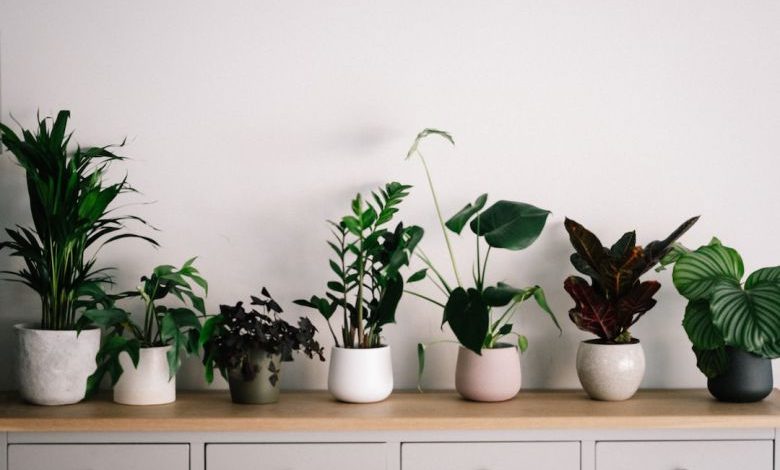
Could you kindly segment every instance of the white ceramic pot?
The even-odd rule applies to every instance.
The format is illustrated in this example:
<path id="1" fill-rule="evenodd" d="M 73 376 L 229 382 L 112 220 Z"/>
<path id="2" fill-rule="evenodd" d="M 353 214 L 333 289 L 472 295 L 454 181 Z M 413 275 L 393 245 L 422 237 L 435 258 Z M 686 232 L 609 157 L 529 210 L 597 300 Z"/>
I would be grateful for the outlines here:
<path id="1" fill-rule="evenodd" d="M 501 343 L 492 349 L 482 349 L 480 356 L 468 349 L 460 346 L 457 358 L 455 384 L 457 392 L 463 397 L 469 400 L 484 402 L 495 402 L 508 400 L 516 396 L 521 387 L 521 370 L 519 353 L 517 347 L 507 344 Z"/>
<path id="2" fill-rule="evenodd" d="M 171 346 L 140 348 L 138 367 L 135 368 L 129 355 L 124 352 L 119 354 L 119 362 L 124 371 L 114 386 L 113 394 L 115 402 L 128 405 L 156 405 L 170 403 L 176 401 L 176 377 L 169 378 L 169 369 L 167 357 L 167 352 L 171 350 Z"/>
<path id="3" fill-rule="evenodd" d="M 393 387 L 393 376 L 390 346 L 382 346 L 377 348 L 359 349 L 333 347 L 331 351 L 328 381 L 328 389 L 335 398 L 341 401 L 353 403 L 370 403 L 384 400 L 391 394 Z"/>
<path id="4" fill-rule="evenodd" d="M 21 397 L 31 403 L 41 405 L 61 405 L 77 403 L 85 397 L 87 378 L 96 370 L 96 356 L 100 346 L 101 331 L 97 329 L 87 329 L 78 334 L 73 330 L 45 330 L 37 329 L 35 324 L 16 324 L 15 328 L 17 333 L 17 373 Z"/>
<path id="5" fill-rule="evenodd" d="M 645 356 L 642 346 L 638 341 L 627 344 L 604 344 L 596 340 L 582 341 L 578 347 L 576 367 L 579 379 L 585 391 L 592 399 L 610 401 L 621 401 L 631 398 L 638 389 L 644 376 L 645 368 Z"/>

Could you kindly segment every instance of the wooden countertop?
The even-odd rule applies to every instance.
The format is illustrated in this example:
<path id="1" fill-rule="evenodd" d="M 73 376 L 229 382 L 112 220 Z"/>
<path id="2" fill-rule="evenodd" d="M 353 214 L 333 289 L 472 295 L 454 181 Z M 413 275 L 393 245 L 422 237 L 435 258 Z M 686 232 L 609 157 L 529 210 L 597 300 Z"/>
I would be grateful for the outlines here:
<path id="1" fill-rule="evenodd" d="M 623 402 L 600 402 L 589 400 L 582 391 L 522 391 L 515 399 L 500 403 L 476 403 L 463 400 L 454 392 L 397 392 L 384 402 L 373 404 L 347 404 L 337 402 L 325 392 L 283 392 L 279 403 L 270 405 L 239 405 L 231 403 L 228 392 L 179 392 L 176 403 L 156 406 L 129 406 L 114 404 L 108 395 L 75 405 L 46 407 L 25 404 L 13 393 L 0 394 L 0 432 L 50 432 L 73 431 L 93 432 L 124 431 L 282 431 L 465 430 L 629 428 L 635 429 L 706 428 L 780 428 L 780 394 L 776 390 L 765 401 L 749 404 L 732 404 L 717 402 L 704 390 L 643 390 L 630 400 Z"/>

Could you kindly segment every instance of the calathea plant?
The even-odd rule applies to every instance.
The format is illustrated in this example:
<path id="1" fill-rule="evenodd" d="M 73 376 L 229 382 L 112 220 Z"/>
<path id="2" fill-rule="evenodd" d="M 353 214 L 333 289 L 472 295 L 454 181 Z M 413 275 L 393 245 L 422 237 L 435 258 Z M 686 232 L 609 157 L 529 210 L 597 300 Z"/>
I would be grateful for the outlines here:
<path id="1" fill-rule="evenodd" d="M 676 288 L 688 301 L 683 320 L 683 326 L 692 343 L 699 369 L 709 378 L 715 378 L 725 373 L 728 365 L 726 350 L 728 346 L 771 359 L 780 357 L 780 267 L 769 267 L 756 270 L 743 281 L 744 271 L 743 261 L 737 250 L 723 245 L 716 237 L 709 244 L 692 251 L 679 245 L 662 260 L 663 264 L 674 264 L 673 281 Z"/>
<path id="2" fill-rule="evenodd" d="M 136 290 L 114 295 L 103 301 L 100 308 L 89 309 L 84 314 L 83 324 L 94 323 L 107 331 L 103 344 L 97 356 L 98 370 L 88 379 L 88 393 L 96 391 L 103 377 L 108 373 L 114 386 L 123 372 L 119 359 L 120 353 L 125 352 L 131 357 L 134 366 L 138 367 L 140 348 L 171 346 L 167 354 L 170 377 L 174 377 L 180 366 L 182 353 L 197 354 L 201 325 L 198 313 L 205 315 L 204 299 L 194 291 L 194 285 L 199 286 L 207 294 L 207 282 L 193 265 L 194 257 L 178 269 L 170 265 L 162 265 L 155 268 L 149 276 L 143 276 Z M 131 313 L 116 304 L 122 299 L 141 299 L 143 310 L 143 324 L 136 324 Z M 171 296 L 181 304 L 175 307 L 161 303 Z"/>
<path id="3" fill-rule="evenodd" d="M 244 381 L 252 381 L 258 372 L 251 358 L 252 352 L 260 350 L 272 355 L 278 355 L 282 361 L 293 361 L 293 352 L 299 351 L 312 359 L 315 355 L 324 362 L 323 349 L 315 339 L 316 329 L 309 319 L 301 316 L 296 327 L 291 325 L 280 317 L 283 312 L 282 308 L 271 296 L 266 288 L 262 288 L 262 298 L 251 296 L 251 305 L 260 307 L 262 311 L 252 309 L 247 311 L 241 301 L 234 306 L 220 305 L 220 314 L 208 319 L 203 326 L 200 336 L 200 343 L 204 350 L 205 377 L 210 384 L 213 380 L 215 366 L 226 380 L 230 371 L 238 371 Z M 273 386 L 277 384 L 279 371 L 274 361 L 269 361 L 269 380 Z"/>
<path id="4" fill-rule="evenodd" d="M 593 333 L 605 343 L 629 343 L 633 341 L 629 329 L 648 311 L 656 305 L 653 295 L 662 287 L 658 281 L 640 281 L 640 277 L 656 265 L 661 259 L 673 250 L 673 243 L 687 231 L 699 218 L 695 217 L 686 221 L 665 239 L 647 244 L 644 248 L 636 245 L 636 232 L 626 232 L 611 248 L 606 248 L 594 234 L 578 223 L 570 219 L 565 219 L 565 227 L 575 250 L 570 259 L 573 266 L 580 272 L 590 277 L 591 283 L 579 276 L 569 276 L 564 283 L 564 287 L 577 304 L 569 312 L 570 318 L 579 329 Z"/>
<path id="5" fill-rule="evenodd" d="M 395 322 L 395 312 L 404 291 L 404 281 L 399 270 L 409 264 L 411 255 L 423 236 L 423 229 L 417 226 L 406 227 L 400 222 L 393 229 L 389 225 L 411 186 L 391 182 L 371 194 L 371 200 L 366 200 L 359 194 L 352 200 L 351 213 L 345 216 L 338 222 L 329 221 L 334 239 L 328 243 L 336 256 L 328 262 L 336 280 L 327 283 L 328 292 L 322 297 L 314 295 L 308 300 L 295 300 L 296 304 L 316 310 L 326 318 L 337 347 L 352 348 L 373 348 L 381 346 L 381 333 L 384 325 Z M 338 336 L 333 329 L 330 320 L 338 312 L 342 317 L 342 326 Z"/>
<path id="6" fill-rule="evenodd" d="M 20 137 L 7 126 L 0 124 L 0 136 L 2 143 L 25 171 L 33 226 L 5 229 L 11 240 L 0 243 L 0 249 L 9 249 L 12 255 L 24 259 L 24 267 L 18 271 L 5 273 L 34 290 L 40 297 L 42 310 L 40 328 L 47 330 L 74 330 L 78 313 L 97 298 L 103 298 L 103 287 L 112 281 L 105 268 L 96 268 L 96 254 L 105 245 L 124 238 L 141 238 L 155 245 L 155 240 L 128 232 L 125 225 L 130 220 L 146 223 L 139 217 L 115 215 L 113 205 L 119 195 L 133 191 L 125 179 L 113 184 L 106 183 L 104 177 L 111 164 L 124 159 L 111 151 L 112 146 L 69 149 L 72 133 L 66 132 L 70 111 L 60 111 L 50 127 L 48 118 L 39 119 L 37 132 L 23 129 Z"/>
<path id="7" fill-rule="evenodd" d="M 502 200 L 496 202 L 486 209 L 487 194 L 480 195 L 473 203 L 468 204 L 445 222 L 439 206 L 438 199 L 426 161 L 419 149 L 420 141 L 431 135 L 439 136 L 454 144 L 453 139 L 449 133 L 433 129 L 426 129 L 419 133 L 407 155 L 407 159 L 417 156 L 422 163 L 433 198 L 435 210 L 445 239 L 455 279 L 455 285 L 450 284 L 422 250 L 418 249 L 417 254 L 427 268 L 413 275 L 415 279 L 429 278 L 447 299 L 441 302 L 420 294 L 412 293 L 444 309 L 441 325 L 448 324 L 459 341 L 466 348 L 480 355 L 483 348 L 495 348 L 503 337 L 512 334 L 517 335 L 517 345 L 523 352 L 528 346 L 526 337 L 513 332 L 512 318 L 518 306 L 526 300 L 534 299 L 540 308 L 547 313 L 556 327 L 560 330 L 557 320 L 548 305 L 542 288 L 537 285 L 519 289 L 501 281 L 494 285 L 487 285 L 486 274 L 488 261 L 492 248 L 520 251 L 533 244 L 541 233 L 550 212 L 527 203 Z M 467 225 L 475 237 L 476 258 L 472 271 L 473 285 L 469 287 L 462 282 L 449 238 L 449 232 L 460 235 Z M 421 374 L 424 364 L 424 345 L 420 344 L 418 350 Z M 499 314 L 493 315 L 496 308 L 505 309 Z"/>

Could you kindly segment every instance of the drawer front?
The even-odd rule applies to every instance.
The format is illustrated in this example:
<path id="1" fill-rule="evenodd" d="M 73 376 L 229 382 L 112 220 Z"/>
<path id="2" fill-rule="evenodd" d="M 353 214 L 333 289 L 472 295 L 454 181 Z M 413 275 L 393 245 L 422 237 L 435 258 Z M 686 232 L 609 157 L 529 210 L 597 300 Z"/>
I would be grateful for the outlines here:
<path id="1" fill-rule="evenodd" d="M 773 441 L 655 441 L 633 442 L 599 442 L 596 446 L 596 470 L 733 470 L 737 469 L 750 470 L 773 470 Z"/>
<path id="2" fill-rule="evenodd" d="M 530 469 L 561 470 L 580 470 L 580 444 L 576 442 L 528 442 L 506 443 L 410 443 L 402 445 L 402 470 L 507 470 Z"/>
<path id="3" fill-rule="evenodd" d="M 8 470 L 135 470 L 139 469 L 150 470 L 189 470 L 189 444 L 10 444 L 8 448 Z"/>
<path id="4" fill-rule="evenodd" d="M 372 470 L 386 470 L 387 462 L 387 453 L 385 444 L 369 444 L 319 443 L 315 444 L 301 443 L 290 444 L 208 444 L 206 448 L 206 470 Z"/>

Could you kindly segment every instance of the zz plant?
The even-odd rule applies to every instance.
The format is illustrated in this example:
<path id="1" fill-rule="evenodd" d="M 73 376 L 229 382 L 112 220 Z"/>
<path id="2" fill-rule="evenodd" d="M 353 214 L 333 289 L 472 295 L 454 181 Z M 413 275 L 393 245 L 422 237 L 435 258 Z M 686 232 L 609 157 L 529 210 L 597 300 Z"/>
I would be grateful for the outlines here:
<path id="1" fill-rule="evenodd" d="M 698 368 L 710 379 L 725 373 L 728 365 L 726 346 L 732 347 L 771 359 L 780 357 L 780 266 L 757 269 L 742 282 L 745 272 L 742 258 L 736 250 L 722 244 L 716 237 L 710 243 L 693 251 L 679 246 L 663 260 L 664 265 L 674 263 L 673 281 L 678 292 L 688 300 L 683 320 L 683 326 L 693 346 Z"/>
<path id="2" fill-rule="evenodd" d="M 170 265 L 162 265 L 155 268 L 149 276 L 143 276 L 136 290 L 110 296 L 101 307 L 88 310 L 84 313 L 84 324 L 95 323 L 108 331 L 97 357 L 98 368 L 88 380 L 88 394 L 96 391 L 105 375 L 110 374 L 112 385 L 116 384 L 123 372 L 119 359 L 120 353 L 125 352 L 130 356 L 134 366 L 138 366 L 140 348 L 171 346 L 167 354 L 170 378 L 175 376 L 181 364 L 181 353 L 197 354 L 201 327 L 199 316 L 205 315 L 204 299 L 193 288 L 198 285 L 207 294 L 208 285 L 193 264 L 195 258 L 186 261 L 180 269 Z M 143 324 L 136 324 L 131 313 L 116 305 L 118 300 L 139 298 L 143 306 Z M 181 305 L 172 307 L 162 303 L 168 297 L 174 297 Z"/>
<path id="3" fill-rule="evenodd" d="M 308 300 L 295 300 L 296 304 L 316 310 L 325 317 L 337 347 L 352 348 L 373 348 L 381 346 L 381 335 L 384 325 L 395 322 L 395 311 L 404 292 L 404 280 L 401 275 L 401 269 L 409 264 L 411 256 L 423 235 L 423 229 L 417 226 L 406 227 L 400 222 L 393 228 L 389 225 L 411 187 L 397 182 L 391 182 L 371 193 L 371 200 L 365 200 L 359 193 L 352 201 L 350 214 L 346 215 L 338 222 L 328 221 L 332 229 L 333 240 L 327 243 L 336 256 L 328 262 L 336 279 L 327 283 L 327 292 L 324 297 L 314 295 Z M 338 336 L 332 328 L 331 319 L 338 311 L 342 316 L 342 326 Z"/>
<path id="4" fill-rule="evenodd" d="M 527 203 L 501 200 L 486 208 L 488 194 L 482 194 L 472 203 L 468 204 L 445 222 L 427 163 L 419 148 L 421 141 L 430 135 L 442 137 L 454 145 L 454 140 L 450 134 L 440 130 L 426 129 L 418 134 L 407 154 L 407 159 L 417 156 L 422 163 L 433 199 L 435 209 L 446 243 L 456 284 L 449 283 L 424 252 L 418 249 L 417 255 L 427 267 L 414 275 L 415 279 L 429 278 L 447 299 L 442 302 L 417 293 L 411 293 L 443 308 L 442 325 L 448 324 L 462 346 L 480 355 L 483 348 L 495 348 L 501 339 L 511 334 L 516 335 L 519 349 L 524 352 L 528 346 L 527 337 L 513 332 L 512 318 L 518 306 L 527 300 L 534 299 L 540 308 L 547 313 L 560 332 L 560 327 L 546 300 L 543 289 L 536 285 L 524 288 L 518 288 L 502 282 L 492 285 L 487 284 L 486 275 L 489 256 L 492 249 L 522 250 L 533 244 L 541 233 L 550 212 Z M 460 235 L 467 225 L 475 237 L 476 258 L 472 271 L 473 286 L 465 286 L 460 276 L 448 232 Z M 424 367 L 425 345 L 418 344 L 418 356 L 421 375 Z M 503 308 L 501 314 L 493 315 L 494 309 Z"/>
<path id="5" fill-rule="evenodd" d="M 650 242 L 644 248 L 636 245 L 636 231 L 626 232 L 611 248 L 606 248 L 594 234 L 578 223 L 567 218 L 564 224 L 575 251 L 570 260 L 575 269 L 591 278 L 591 283 L 579 276 L 569 276 L 564 283 L 564 288 L 577 304 L 569 312 L 570 319 L 579 329 L 592 333 L 607 344 L 630 343 L 633 339 L 629 330 L 641 317 L 656 305 L 653 295 L 662 287 L 658 281 L 640 281 L 640 277 L 652 268 L 665 256 L 673 250 L 673 243 L 687 231 L 699 218 L 695 217 L 686 221 L 664 240 Z"/>
<path id="6" fill-rule="evenodd" d="M 47 330 L 68 330 L 76 328 L 78 313 L 97 299 L 104 297 L 103 287 L 111 281 L 107 268 L 96 268 L 96 254 L 105 245 L 124 238 L 139 238 L 156 245 L 155 240 L 128 232 L 125 223 L 132 220 L 146 224 L 143 220 L 134 216 L 114 215 L 114 203 L 121 194 L 133 191 L 125 179 L 113 184 L 105 182 L 104 177 L 111 164 L 124 159 L 111 151 L 111 146 L 68 149 L 72 135 L 67 129 L 70 111 L 61 111 L 49 126 L 49 118 L 39 119 L 37 131 L 22 129 L 21 137 L 5 125 L 0 124 L 0 139 L 26 173 L 26 183 L 33 223 L 31 227 L 6 228 L 10 240 L 0 243 L 0 249 L 9 249 L 12 255 L 24 259 L 24 267 L 17 271 L 3 273 L 13 276 L 12 280 L 25 284 L 40 296 L 42 309 L 40 328 Z"/>

